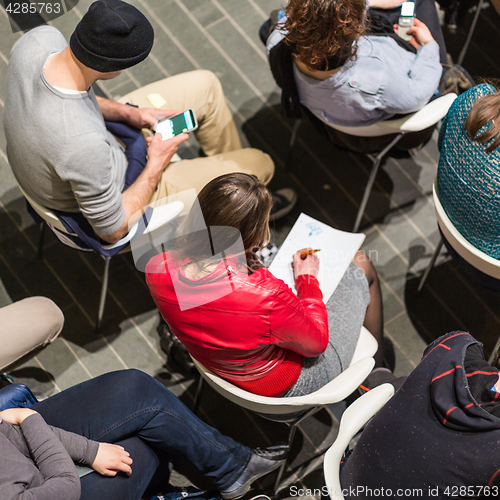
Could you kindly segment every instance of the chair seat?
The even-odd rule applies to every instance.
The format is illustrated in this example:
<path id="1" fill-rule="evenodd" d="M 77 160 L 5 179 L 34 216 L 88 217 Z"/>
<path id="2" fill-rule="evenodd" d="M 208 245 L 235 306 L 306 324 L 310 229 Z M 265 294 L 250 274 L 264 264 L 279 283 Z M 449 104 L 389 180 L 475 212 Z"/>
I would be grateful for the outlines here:
<path id="1" fill-rule="evenodd" d="M 368 126 L 352 127 L 342 126 L 326 122 L 327 125 L 346 134 L 361 137 L 375 137 L 403 132 L 408 133 L 421 131 L 434 125 L 445 116 L 449 108 L 458 95 L 451 93 L 440 97 L 429 103 L 420 110 L 402 117 L 394 119 L 384 120 Z"/>
<path id="2" fill-rule="evenodd" d="M 438 225 L 447 241 L 460 256 L 474 267 L 485 274 L 494 278 L 500 280 L 500 260 L 494 258 L 486 254 L 477 248 L 468 241 L 464 237 L 456 228 L 446 213 L 440 201 L 437 191 L 437 181 L 434 182 L 433 189 L 433 199 L 436 212 Z"/>
<path id="3" fill-rule="evenodd" d="M 351 365 L 333 380 L 317 391 L 307 395 L 303 396 L 285 398 L 281 397 L 269 397 L 257 395 L 244 390 L 213 373 L 193 358 L 194 363 L 203 378 L 220 394 L 237 405 L 256 412 L 273 415 L 281 415 L 323 405 L 330 404 L 341 401 L 350 395 L 365 379 L 373 368 L 375 362 L 371 356 L 376 352 L 378 345 L 376 340 L 363 326 Z"/>

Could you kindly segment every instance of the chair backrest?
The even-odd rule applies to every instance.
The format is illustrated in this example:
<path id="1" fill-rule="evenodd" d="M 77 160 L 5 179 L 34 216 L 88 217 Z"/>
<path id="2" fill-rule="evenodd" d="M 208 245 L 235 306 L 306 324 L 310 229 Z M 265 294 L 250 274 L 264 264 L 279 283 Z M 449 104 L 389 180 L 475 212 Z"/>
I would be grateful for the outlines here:
<path id="1" fill-rule="evenodd" d="M 373 357 L 377 351 L 378 347 L 378 343 L 374 336 L 364 327 L 362 327 L 360 333 L 352 359 L 351 358 L 350 366 L 362 359 L 369 357 Z"/>
<path id="2" fill-rule="evenodd" d="M 343 126 L 327 123 L 327 125 L 343 133 L 359 137 L 374 137 L 403 132 L 418 132 L 434 125 L 446 115 L 451 105 L 458 95 L 451 93 L 440 97 L 430 102 L 417 112 L 412 113 L 400 118 L 381 121 L 368 126 L 352 127 Z"/>
<path id="3" fill-rule="evenodd" d="M 323 468 L 325 480 L 329 495 L 331 499 L 343 500 L 342 488 L 340 482 L 340 463 L 344 453 L 354 435 L 365 425 L 367 421 L 377 413 L 394 394 L 394 387 L 390 384 L 383 384 L 364 394 L 348 407 L 342 416 L 337 437 L 335 441 L 325 455 Z"/>
<path id="4" fill-rule="evenodd" d="M 35 211 L 49 226 L 54 228 L 64 233 L 68 233 L 68 232 L 57 216 L 49 209 L 44 207 L 31 198 L 23 189 L 18 183 L 18 186 L 24 196 L 28 202 Z"/>
<path id="5" fill-rule="evenodd" d="M 485 274 L 500 280 L 500 260 L 494 258 L 486 254 L 467 241 L 454 225 L 447 215 L 439 199 L 437 188 L 437 179 L 433 186 L 433 198 L 438 224 L 445 238 L 456 252 L 465 260 L 474 267 Z"/>
<path id="6" fill-rule="evenodd" d="M 363 328 L 356 350 L 361 349 L 367 355 L 363 358 L 361 354 L 356 355 L 357 360 L 338 376 L 319 390 L 305 396 L 285 398 L 260 396 L 246 391 L 223 379 L 209 370 L 193 358 L 194 363 L 201 375 L 212 388 L 227 399 L 242 407 L 256 412 L 273 415 L 282 415 L 313 407 L 329 404 L 343 400 L 355 391 L 373 369 L 374 363 L 373 355 L 377 349 L 377 342 L 367 330 Z"/>
<path id="7" fill-rule="evenodd" d="M 56 214 L 51 210 L 41 205 L 34 200 L 24 191 L 22 187 L 18 184 L 19 188 L 28 202 L 35 211 L 49 226 L 61 242 L 70 247 L 86 251 L 90 250 L 83 243 L 80 245 L 75 242 L 75 238 L 71 239 L 65 236 L 71 234 L 66 228 Z M 143 234 L 150 239 L 153 233 L 158 231 L 162 236 L 161 229 L 169 222 L 180 214 L 184 208 L 184 203 L 178 200 L 167 204 L 156 207 L 152 210 L 152 215 Z M 127 235 L 115 243 L 102 245 L 102 248 L 109 251 L 127 244 L 135 237 L 140 223 L 136 223 L 130 229 Z M 135 246 L 139 248 L 144 239 L 138 241 Z"/>

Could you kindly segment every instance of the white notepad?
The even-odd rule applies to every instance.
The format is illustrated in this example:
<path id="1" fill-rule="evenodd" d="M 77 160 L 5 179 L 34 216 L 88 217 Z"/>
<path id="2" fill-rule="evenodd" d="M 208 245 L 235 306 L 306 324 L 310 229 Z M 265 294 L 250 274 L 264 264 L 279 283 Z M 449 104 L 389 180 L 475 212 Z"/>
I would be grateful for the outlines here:
<path id="1" fill-rule="evenodd" d="M 361 233 L 350 233 L 335 229 L 303 213 L 301 213 L 268 270 L 276 277 L 281 279 L 296 292 L 291 262 L 293 255 L 298 250 L 309 247 L 322 250 L 316 254 L 320 261 L 319 273 L 317 277 L 323 294 L 323 299 L 326 303 L 335 290 L 364 240 L 365 235 Z"/>

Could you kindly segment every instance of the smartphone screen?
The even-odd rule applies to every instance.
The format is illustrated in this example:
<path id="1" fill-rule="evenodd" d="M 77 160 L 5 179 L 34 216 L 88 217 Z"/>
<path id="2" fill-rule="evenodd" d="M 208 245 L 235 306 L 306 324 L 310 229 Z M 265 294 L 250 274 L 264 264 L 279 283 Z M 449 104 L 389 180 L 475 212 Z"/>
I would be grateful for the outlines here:
<path id="1" fill-rule="evenodd" d="M 413 17 L 414 15 L 414 11 L 415 3 L 411 1 L 406 1 L 402 3 L 401 8 L 401 17 Z"/>
<path id="2" fill-rule="evenodd" d="M 169 139 L 177 135 L 194 130 L 197 126 L 196 120 L 192 111 L 193 110 L 187 110 L 182 113 L 158 122 L 155 128 L 155 132 L 161 132 L 163 141 Z"/>

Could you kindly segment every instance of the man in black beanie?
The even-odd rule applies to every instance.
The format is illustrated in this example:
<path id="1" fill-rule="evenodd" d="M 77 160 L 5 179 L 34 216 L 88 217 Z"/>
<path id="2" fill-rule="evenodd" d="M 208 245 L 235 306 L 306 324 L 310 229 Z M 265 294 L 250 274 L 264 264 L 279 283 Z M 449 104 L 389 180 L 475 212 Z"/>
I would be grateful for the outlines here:
<path id="1" fill-rule="evenodd" d="M 119 0 L 100 0 L 93 3 L 72 34 L 69 46 L 60 32 L 53 27 L 45 26 L 34 29 L 22 37 L 12 48 L 5 104 L 4 121 L 9 161 L 18 182 L 28 195 L 45 207 L 67 213 L 82 213 L 96 234 L 107 242 L 114 243 L 128 233 L 129 219 L 146 205 L 191 188 L 200 189 L 213 178 L 229 172 L 244 172 L 257 175 L 262 182 L 269 183 L 275 167 L 269 156 L 255 149 L 242 149 L 235 125 L 226 104 L 220 83 L 212 72 L 196 71 L 175 76 L 149 85 L 122 98 L 120 103 L 95 96 L 92 86 L 97 80 L 111 79 L 147 57 L 153 46 L 154 34 L 152 26 L 143 14 L 133 6 Z M 158 133 L 145 141 L 137 129 L 151 129 L 158 120 L 189 108 L 193 108 L 199 124 L 196 136 L 207 157 L 170 163 L 179 145 L 188 138 L 188 134 L 182 134 L 164 141 Z M 284 197 L 285 209 L 294 204 Z M 126 149 L 117 141 L 116 136 L 123 140 Z M 153 110 L 147 98 L 158 108 Z"/>

